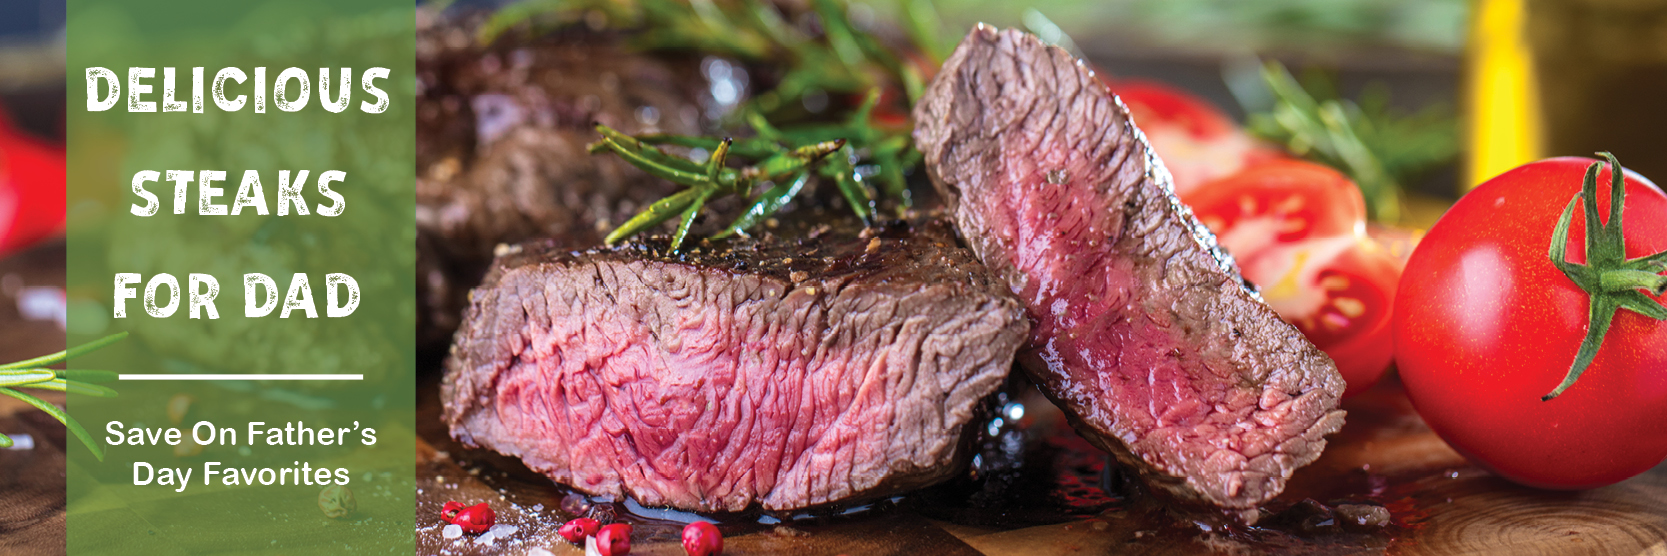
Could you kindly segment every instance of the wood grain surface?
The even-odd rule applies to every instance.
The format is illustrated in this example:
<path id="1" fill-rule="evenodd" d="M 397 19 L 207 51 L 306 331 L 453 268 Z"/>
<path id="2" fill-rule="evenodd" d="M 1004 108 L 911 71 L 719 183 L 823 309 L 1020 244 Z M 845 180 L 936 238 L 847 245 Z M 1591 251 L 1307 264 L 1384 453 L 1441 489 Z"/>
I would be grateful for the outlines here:
<path id="1" fill-rule="evenodd" d="M 0 395 L 0 433 L 14 435 L 29 434 L 35 443 L 33 449 L 0 449 L 0 555 L 47 555 L 65 553 L 65 468 L 66 430 L 55 419 L 14 398 Z M 17 288 L 25 286 L 64 286 L 64 244 L 53 242 L 0 260 L 0 362 L 13 361 L 63 350 L 64 334 L 54 322 L 26 320 L 19 315 L 15 297 Z M 61 406 L 64 402 L 63 394 L 32 389 L 31 394 Z"/>
<path id="2" fill-rule="evenodd" d="M 847 517 L 825 517 L 778 525 L 723 520 L 726 554 L 943 554 L 1033 555 L 1040 554 L 1334 554 L 1667 555 L 1667 464 L 1618 485 L 1582 492 L 1549 492 L 1513 485 L 1467 463 L 1424 426 L 1392 378 L 1346 404 L 1350 419 L 1318 462 L 1300 470 L 1259 528 L 1239 529 L 1203 528 L 1188 517 L 1158 506 L 1137 492 L 1106 492 L 1117 503 L 1083 516 L 1060 512 L 1052 523 L 1035 524 L 1036 512 L 1016 507 L 1006 516 L 942 506 L 939 495 L 908 496 L 892 507 Z M 419 390 L 418 548 L 421 555 L 526 554 L 541 547 L 555 554 L 583 554 L 581 549 L 563 542 L 554 532 L 561 522 L 584 510 L 634 522 L 633 554 L 683 554 L 675 540 L 682 523 L 633 515 L 616 504 L 585 505 L 583 497 L 570 493 L 508 458 L 453 443 L 439 422 L 438 375 L 428 374 Z M 501 522 L 522 528 L 510 540 L 481 545 L 468 535 L 452 540 L 442 539 L 438 508 L 448 500 L 492 504 Z M 1349 528 L 1302 510 L 1341 503 L 1380 505 L 1390 510 L 1393 522 L 1382 528 Z M 1023 398 L 1029 408 L 1025 425 L 1037 433 L 1063 437 L 1060 445 L 1071 446 L 1074 435 L 1040 396 Z M 1305 507 L 1305 498 L 1324 503 Z"/>

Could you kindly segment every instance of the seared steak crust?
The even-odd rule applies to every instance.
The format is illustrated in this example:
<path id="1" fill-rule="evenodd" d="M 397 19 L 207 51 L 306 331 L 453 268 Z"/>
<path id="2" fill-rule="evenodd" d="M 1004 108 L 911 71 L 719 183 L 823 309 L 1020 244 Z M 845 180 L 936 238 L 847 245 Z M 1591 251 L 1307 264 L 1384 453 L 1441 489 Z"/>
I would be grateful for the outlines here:
<path id="1" fill-rule="evenodd" d="M 1048 394 L 1064 408 L 1078 430 L 1157 488 L 1185 500 L 1217 506 L 1245 521 L 1254 521 L 1254 508 L 1280 492 L 1294 469 L 1315 460 L 1344 417 L 1336 408 L 1345 384 L 1329 359 L 1273 313 L 1245 284 L 1212 236 L 1176 198 L 1167 173 L 1122 105 L 1090 70 L 1063 51 L 1024 33 L 979 26 L 958 46 L 915 109 L 916 137 L 930 175 L 970 247 L 1024 301 L 1033 328 L 1019 361 Z"/>
<path id="2" fill-rule="evenodd" d="M 1019 303 L 957 242 L 948 223 L 940 220 L 865 229 L 851 221 L 762 238 L 701 242 L 669 256 L 664 238 L 618 247 L 572 252 L 538 240 L 503 250 L 483 284 L 475 290 L 446 367 L 442 393 L 451 434 L 463 442 L 520 457 L 531 468 L 588 493 L 635 497 L 640 503 L 703 511 L 739 511 L 755 505 L 775 511 L 875 498 L 941 481 L 964 469 L 980 403 L 1003 382 L 1028 328 Z"/>

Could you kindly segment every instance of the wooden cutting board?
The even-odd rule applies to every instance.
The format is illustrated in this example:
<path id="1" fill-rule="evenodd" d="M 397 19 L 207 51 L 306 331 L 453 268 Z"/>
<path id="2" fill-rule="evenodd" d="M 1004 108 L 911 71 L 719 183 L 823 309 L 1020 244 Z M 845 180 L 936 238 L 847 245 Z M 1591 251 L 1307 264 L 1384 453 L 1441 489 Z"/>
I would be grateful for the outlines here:
<path id="1" fill-rule="evenodd" d="M 1244 530 L 1207 530 L 1134 494 L 1107 493 L 1094 478 L 1103 459 L 1065 426 L 1057 410 L 1036 394 L 1018 398 L 1028 408 L 1022 426 L 1028 435 L 1026 467 L 1016 477 L 1021 490 L 1035 486 L 1041 496 L 1017 495 L 1005 508 L 978 503 L 980 494 L 941 489 L 910 496 L 852 516 L 825 516 L 780 524 L 757 524 L 754 517 L 723 521 L 726 554 L 898 554 L 942 556 L 964 554 L 1010 555 L 1135 553 L 1144 554 L 1535 554 L 1667 555 L 1667 464 L 1618 485 L 1582 492 L 1545 492 L 1515 485 L 1470 465 L 1435 436 L 1413 412 L 1393 377 L 1347 404 L 1349 420 L 1319 461 L 1298 471 L 1286 493 L 1270 507 L 1287 509 L 1262 521 L 1266 526 Z M 540 547 L 558 555 L 583 553 L 554 534 L 555 527 L 585 507 L 584 500 L 510 459 L 453 443 L 439 421 L 438 376 L 432 372 L 424 377 L 418 407 L 418 554 L 525 554 Z M 441 536 L 440 506 L 448 500 L 492 504 L 502 523 L 520 527 L 509 539 L 479 544 L 469 535 L 447 541 Z M 676 541 L 682 523 L 638 517 L 618 505 L 602 504 L 589 511 L 610 512 L 635 523 L 632 554 L 683 554 Z M 1377 529 L 1344 529 L 1310 506 L 1298 506 L 1305 499 L 1382 505 L 1390 511 L 1392 523 Z M 1049 476 L 1029 486 L 1025 472 Z"/>
<path id="2" fill-rule="evenodd" d="M 65 448 L 86 449 L 79 446 L 66 446 L 66 429 L 53 418 L 22 401 L 8 396 L 0 396 L 0 433 L 31 436 L 34 444 L 32 449 L 0 449 L 0 554 L 50 555 L 65 553 Z M 53 322 L 24 319 L 17 310 L 16 291 L 3 285 L 63 287 L 65 276 L 65 247 L 61 241 L 55 241 L 0 259 L 0 331 L 0 362 L 16 361 L 61 350 L 64 346 L 64 332 Z M 63 393 L 31 389 L 30 394 L 60 406 L 65 402 Z"/>

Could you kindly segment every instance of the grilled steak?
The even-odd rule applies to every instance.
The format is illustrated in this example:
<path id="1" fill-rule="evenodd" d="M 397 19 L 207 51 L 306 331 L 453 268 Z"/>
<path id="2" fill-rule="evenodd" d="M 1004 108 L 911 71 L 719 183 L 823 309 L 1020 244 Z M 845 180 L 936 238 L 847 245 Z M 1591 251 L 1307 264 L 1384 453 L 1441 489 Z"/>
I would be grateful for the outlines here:
<path id="1" fill-rule="evenodd" d="M 451 435 L 463 442 L 519 457 L 531 468 L 587 493 L 634 497 L 644 504 L 704 511 L 738 511 L 754 505 L 781 511 L 872 498 L 935 483 L 965 469 L 978 406 L 1003 382 L 1028 328 L 1020 304 L 957 241 L 947 221 L 928 220 L 865 230 L 851 221 L 771 237 L 703 242 L 667 256 L 665 240 L 570 253 L 538 240 L 505 250 L 473 297 L 447 364 L 442 395 Z"/>
<path id="2" fill-rule="evenodd" d="M 420 249 L 418 263 L 419 341 L 426 344 L 448 340 L 466 303 L 463 295 L 488 270 L 495 245 L 539 237 L 565 237 L 575 246 L 592 246 L 607 228 L 624 221 L 649 203 L 676 190 L 674 185 L 646 174 L 614 156 L 589 156 L 585 146 L 598 138 L 592 124 L 600 122 L 631 133 L 699 134 L 705 121 L 728 105 L 713 100 L 697 60 L 668 60 L 628 51 L 620 37 L 582 30 L 561 31 L 532 41 L 510 36 L 486 48 L 477 45 L 471 19 L 437 18 L 420 9 L 417 71 L 421 85 L 417 101 L 417 219 Z M 730 84 L 730 89 L 744 92 L 745 84 Z M 735 79 L 736 71 L 724 70 L 725 79 Z M 727 62 L 710 59 L 708 69 Z"/>
<path id="3" fill-rule="evenodd" d="M 1031 376 L 1071 416 L 1076 429 L 1159 489 L 1187 501 L 1217 506 L 1247 523 L 1256 519 L 1255 507 L 1281 492 L 1293 469 L 1315 460 L 1344 417 L 1336 408 L 1344 383 L 1329 359 L 1248 290 L 1229 257 L 1216 247 L 1214 238 L 1174 196 L 1168 174 L 1120 103 L 1090 70 L 1063 51 L 1022 33 L 979 26 L 958 46 L 915 109 L 915 137 L 932 178 L 972 251 L 1024 301 L 1033 329 L 1018 359 Z"/>

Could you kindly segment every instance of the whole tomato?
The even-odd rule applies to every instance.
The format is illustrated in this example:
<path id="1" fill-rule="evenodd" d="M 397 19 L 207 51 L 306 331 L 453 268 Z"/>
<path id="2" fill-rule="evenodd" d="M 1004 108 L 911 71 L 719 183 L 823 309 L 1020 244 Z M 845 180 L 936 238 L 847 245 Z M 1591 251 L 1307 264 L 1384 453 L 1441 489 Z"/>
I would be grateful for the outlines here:
<path id="1" fill-rule="evenodd" d="M 1285 320 L 1298 327 L 1313 344 L 1331 356 L 1347 383 L 1345 397 L 1360 393 L 1376 383 L 1387 368 L 1393 355 L 1390 314 L 1403 263 L 1365 235 L 1365 204 L 1359 191 L 1347 177 L 1325 166 L 1297 160 L 1277 160 L 1258 164 L 1238 173 L 1194 189 L 1181 197 L 1237 261 L 1246 278 L 1261 287 L 1264 300 Z"/>
<path id="2" fill-rule="evenodd" d="M 1591 295 L 1562 272 L 1549 257 L 1558 220 L 1580 189 L 1591 158 L 1554 158 L 1524 165 L 1491 179 L 1461 199 L 1435 224 L 1412 254 L 1402 278 L 1394 313 L 1395 355 L 1410 400 L 1434 431 L 1470 460 L 1516 482 L 1541 488 L 1580 489 L 1612 484 L 1652 468 L 1667 458 L 1667 324 L 1624 309 L 1617 312 L 1591 364 L 1574 384 L 1554 399 L 1541 401 L 1568 376 L 1591 321 Z M 1637 258 L 1667 250 L 1667 195 L 1642 176 L 1624 172 L 1624 257 Z M 1576 205 L 1568 232 L 1567 259 L 1575 264 L 1587 264 L 1586 210 Z M 1608 221 L 1611 173 L 1607 167 L 1596 177 L 1597 212 Z M 1639 298 L 1658 303 L 1662 296 L 1639 293 Z"/>

